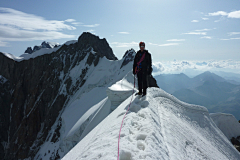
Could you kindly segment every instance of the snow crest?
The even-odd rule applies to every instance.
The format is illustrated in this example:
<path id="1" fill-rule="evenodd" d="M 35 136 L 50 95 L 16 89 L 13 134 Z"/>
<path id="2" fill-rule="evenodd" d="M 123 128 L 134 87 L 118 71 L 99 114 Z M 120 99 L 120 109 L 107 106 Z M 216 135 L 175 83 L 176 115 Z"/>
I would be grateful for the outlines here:
<path id="1" fill-rule="evenodd" d="M 225 136 L 219 129 L 212 120 L 206 108 L 201 106 L 193 105 L 182 102 L 173 96 L 158 88 L 148 88 L 146 98 L 134 97 L 132 104 L 129 111 L 124 120 L 121 134 L 120 147 L 120 160 L 156 159 L 175 160 L 190 159 L 188 160 L 196 159 L 223 160 L 230 159 L 234 160 L 240 158 L 240 155 L 237 151 Z M 117 159 L 117 154 L 118 134 L 122 119 L 127 109 L 131 99 L 131 96 L 124 101 L 109 115 L 76 145 L 63 159 L 64 160 L 72 159 L 73 160 L 83 160 L 104 159 L 113 160 Z"/>

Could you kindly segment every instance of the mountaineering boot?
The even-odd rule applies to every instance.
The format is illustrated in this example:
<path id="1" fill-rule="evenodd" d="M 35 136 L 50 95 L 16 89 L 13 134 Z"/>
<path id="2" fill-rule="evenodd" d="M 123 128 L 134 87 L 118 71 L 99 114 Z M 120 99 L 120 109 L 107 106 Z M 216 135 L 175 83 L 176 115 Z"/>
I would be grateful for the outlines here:
<path id="1" fill-rule="evenodd" d="M 146 96 L 146 94 L 142 94 L 142 97 Z"/>
<path id="2" fill-rule="evenodd" d="M 139 92 L 134 95 L 138 96 L 136 95 L 143 95 L 141 94 L 143 93 Z"/>

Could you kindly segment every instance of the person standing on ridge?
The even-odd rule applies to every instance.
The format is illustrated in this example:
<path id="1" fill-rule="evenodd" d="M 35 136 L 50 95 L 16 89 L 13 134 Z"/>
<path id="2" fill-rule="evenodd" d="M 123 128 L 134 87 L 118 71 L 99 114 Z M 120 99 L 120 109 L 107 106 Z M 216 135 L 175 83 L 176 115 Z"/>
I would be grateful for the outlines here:
<path id="1" fill-rule="evenodd" d="M 137 53 L 134 59 L 133 69 L 133 73 L 134 75 L 137 74 L 138 84 L 138 86 L 139 92 L 135 94 L 144 96 L 146 95 L 146 91 L 148 86 L 147 85 L 147 76 L 152 74 L 152 63 L 151 54 L 146 50 L 145 49 L 145 44 L 144 42 L 140 42 L 139 45 L 140 49 Z"/>

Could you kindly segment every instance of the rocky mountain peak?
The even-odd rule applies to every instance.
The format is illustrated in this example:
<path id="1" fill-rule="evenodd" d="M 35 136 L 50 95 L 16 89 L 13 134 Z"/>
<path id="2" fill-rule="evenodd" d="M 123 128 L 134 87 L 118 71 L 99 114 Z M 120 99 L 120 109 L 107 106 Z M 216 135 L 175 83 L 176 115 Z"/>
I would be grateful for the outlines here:
<path id="1" fill-rule="evenodd" d="M 126 65 L 128 64 L 128 63 L 133 61 L 136 54 L 135 50 L 133 49 L 129 49 L 131 50 L 127 50 L 124 55 L 123 58 L 124 60 L 121 66 L 121 68 Z"/>
<path id="2" fill-rule="evenodd" d="M 78 39 L 78 47 L 82 48 L 91 47 L 92 47 L 95 52 L 101 57 L 107 56 L 106 57 L 107 59 L 112 60 L 117 60 L 117 58 L 113 53 L 113 52 L 105 38 L 101 39 L 97 36 L 93 34 L 88 32 L 84 32 Z"/>
<path id="3" fill-rule="evenodd" d="M 49 42 L 44 41 L 40 44 L 42 45 L 37 46 L 39 45 L 34 46 L 33 49 L 30 47 L 27 48 L 24 53 L 32 54 L 34 52 L 43 48 L 50 48 L 48 49 L 53 48 L 60 46 L 59 45 L 59 43 Z"/>

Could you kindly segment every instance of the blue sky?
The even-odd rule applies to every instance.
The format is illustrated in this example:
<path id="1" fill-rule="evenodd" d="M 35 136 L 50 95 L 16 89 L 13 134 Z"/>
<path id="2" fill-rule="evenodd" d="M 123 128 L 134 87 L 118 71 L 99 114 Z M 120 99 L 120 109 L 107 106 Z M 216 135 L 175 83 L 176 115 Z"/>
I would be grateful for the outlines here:
<path id="1" fill-rule="evenodd" d="M 27 47 L 41 44 L 44 40 L 52 42 L 57 42 L 61 44 L 69 40 L 77 39 L 83 31 L 88 31 L 97 35 L 101 38 L 106 38 L 113 50 L 116 56 L 120 59 L 126 51 L 131 48 L 138 50 L 138 43 L 143 40 L 146 44 L 146 47 L 152 55 L 153 62 L 175 60 L 230 60 L 240 60 L 240 0 L 170 0 L 166 1 L 160 0 L 121 0 L 117 1 L 111 0 L 88 0 L 90 1 L 79 0 L 63 1 L 65 0 L 51 1 L 42 0 L 40 1 L 12 0 L 10 1 L 1 1 L 0 6 L 0 51 L 10 53 L 17 56 L 22 55 Z"/>

